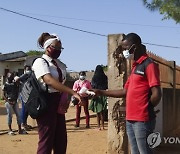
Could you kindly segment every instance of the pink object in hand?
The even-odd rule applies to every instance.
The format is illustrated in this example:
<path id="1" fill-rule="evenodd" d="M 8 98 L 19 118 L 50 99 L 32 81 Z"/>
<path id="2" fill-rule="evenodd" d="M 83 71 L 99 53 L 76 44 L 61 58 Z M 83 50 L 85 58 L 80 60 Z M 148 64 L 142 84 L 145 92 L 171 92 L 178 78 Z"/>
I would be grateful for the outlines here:
<path id="1" fill-rule="evenodd" d="M 69 104 L 70 102 L 68 100 L 68 94 L 64 92 L 62 92 L 61 97 L 59 103 L 57 112 L 60 114 L 64 114 L 67 113 L 67 109 L 69 108 Z"/>

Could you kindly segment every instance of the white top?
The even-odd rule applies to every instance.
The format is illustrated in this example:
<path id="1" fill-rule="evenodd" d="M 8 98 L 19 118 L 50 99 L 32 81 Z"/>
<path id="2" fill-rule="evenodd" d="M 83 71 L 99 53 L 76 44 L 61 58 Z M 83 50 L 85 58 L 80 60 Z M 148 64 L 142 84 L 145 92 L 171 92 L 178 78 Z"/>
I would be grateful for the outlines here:
<path id="1" fill-rule="evenodd" d="M 34 70 L 35 75 L 38 80 L 40 84 L 43 89 L 46 89 L 46 85 L 43 80 L 42 77 L 43 76 L 50 73 L 58 82 L 59 80 L 59 74 L 58 74 L 56 66 L 51 62 L 52 60 L 52 58 L 45 54 L 42 55 L 42 56 L 44 59 L 40 58 L 37 58 L 34 62 L 32 68 L 33 72 Z M 62 71 L 62 78 L 65 79 L 66 74 L 66 70 L 60 66 L 60 62 L 57 60 L 55 60 L 57 63 L 59 67 Z M 59 92 L 59 91 L 55 89 L 50 86 L 48 86 L 48 92 L 51 93 L 55 92 Z M 49 64 L 49 67 L 47 64 L 45 60 L 43 60 L 46 59 Z"/>

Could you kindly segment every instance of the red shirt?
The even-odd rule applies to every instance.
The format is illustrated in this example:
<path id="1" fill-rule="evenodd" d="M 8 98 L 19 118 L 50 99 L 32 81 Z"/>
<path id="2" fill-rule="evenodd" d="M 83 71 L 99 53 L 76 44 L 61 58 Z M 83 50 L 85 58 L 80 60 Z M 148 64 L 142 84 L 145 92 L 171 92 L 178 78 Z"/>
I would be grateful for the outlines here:
<path id="1" fill-rule="evenodd" d="M 124 87 L 126 90 L 127 88 L 126 103 L 126 120 L 141 121 L 146 121 L 150 120 L 151 115 L 153 110 L 152 105 L 151 107 L 152 109 L 149 108 L 149 93 L 151 89 L 151 87 L 156 86 L 160 86 L 159 71 L 157 64 L 152 61 L 152 62 L 148 64 L 146 68 L 145 69 L 144 74 L 143 76 L 143 71 L 140 71 L 136 69 L 137 65 L 142 64 L 142 62 L 148 58 L 147 54 L 146 54 L 142 56 L 139 59 L 133 63 L 133 66 L 131 74 L 128 79 Z"/>

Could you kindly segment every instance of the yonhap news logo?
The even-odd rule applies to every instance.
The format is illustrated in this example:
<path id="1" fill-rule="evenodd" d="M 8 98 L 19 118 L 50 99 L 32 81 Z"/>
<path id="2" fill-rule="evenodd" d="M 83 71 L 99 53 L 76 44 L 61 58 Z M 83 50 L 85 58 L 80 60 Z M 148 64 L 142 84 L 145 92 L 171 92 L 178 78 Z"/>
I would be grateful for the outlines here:
<path id="1" fill-rule="evenodd" d="M 147 138 L 147 142 L 150 148 L 154 148 L 160 145 L 160 144 L 163 140 L 165 144 L 180 144 L 180 138 L 178 137 L 163 137 L 162 140 L 159 132 L 155 132 L 150 134 L 149 135 Z"/>
<path id="2" fill-rule="evenodd" d="M 150 148 L 154 148 L 158 146 L 161 142 L 161 140 L 160 133 L 158 132 L 154 132 L 156 133 L 152 133 L 148 136 L 147 141 L 148 144 Z"/>

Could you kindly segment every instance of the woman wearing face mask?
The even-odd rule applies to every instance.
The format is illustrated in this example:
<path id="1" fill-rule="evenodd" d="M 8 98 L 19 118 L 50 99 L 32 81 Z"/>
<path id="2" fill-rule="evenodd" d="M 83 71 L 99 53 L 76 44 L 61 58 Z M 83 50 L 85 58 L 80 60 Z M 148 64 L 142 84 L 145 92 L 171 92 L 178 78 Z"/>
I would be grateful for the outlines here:
<path id="1" fill-rule="evenodd" d="M 49 107 L 47 112 L 37 119 L 39 139 L 37 153 L 40 154 L 50 154 L 53 150 L 55 154 L 64 154 L 66 153 L 67 141 L 67 136 L 65 120 L 65 116 L 66 115 L 57 113 L 58 105 L 61 96 L 61 92 L 65 92 L 73 96 L 80 101 L 78 102 L 81 103 L 81 99 L 79 95 L 71 89 L 62 84 L 63 76 L 62 72 L 58 65 L 58 61 L 57 59 L 60 55 L 63 48 L 62 49 L 62 44 L 60 40 L 57 36 L 49 34 L 50 33 L 42 33 L 38 40 L 38 42 L 39 46 L 45 50 L 45 54 L 42 55 L 42 58 L 37 58 L 34 62 L 32 68 L 32 69 L 42 88 L 44 88 L 48 85 L 48 93 L 47 100 L 48 98 Z"/>
<path id="2" fill-rule="evenodd" d="M 73 86 L 73 90 L 77 92 L 78 94 L 83 86 L 84 87 L 88 89 L 91 89 L 91 85 L 90 81 L 89 81 L 85 79 L 86 77 L 86 73 L 83 71 L 82 70 L 79 74 L 79 80 L 75 81 Z M 83 105 L 86 118 L 86 128 L 90 128 L 89 122 L 90 120 L 88 106 L 88 99 L 87 95 L 84 95 L 82 101 L 83 101 Z M 81 107 L 78 103 L 76 106 L 76 122 L 75 127 L 79 127 L 80 123 L 80 121 Z"/>
<path id="3" fill-rule="evenodd" d="M 24 102 L 22 98 L 22 93 L 21 89 L 23 85 L 27 80 L 31 73 L 31 66 L 27 65 L 25 65 L 24 68 L 24 74 L 23 74 L 18 78 L 15 79 L 15 82 L 20 84 L 20 89 L 19 98 L 21 102 L 22 106 L 21 111 L 22 127 L 27 131 L 28 131 L 32 129 L 32 126 L 28 125 L 27 122 L 28 115 L 29 115 Z"/>

